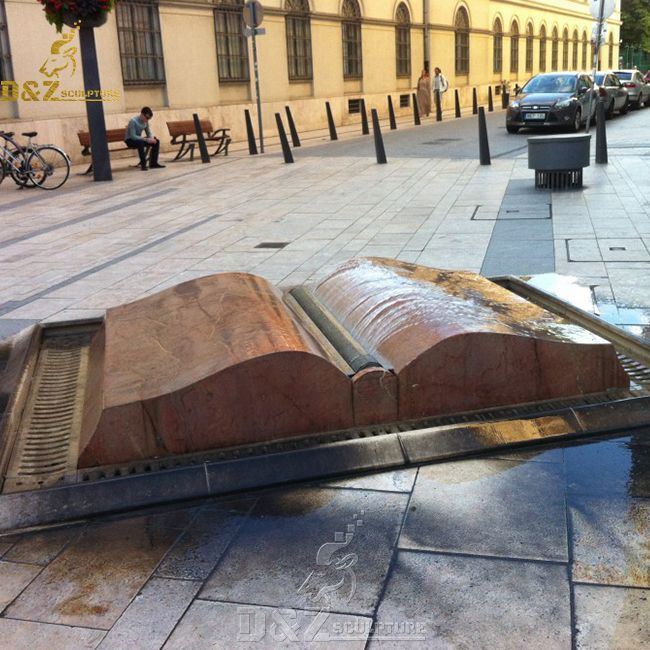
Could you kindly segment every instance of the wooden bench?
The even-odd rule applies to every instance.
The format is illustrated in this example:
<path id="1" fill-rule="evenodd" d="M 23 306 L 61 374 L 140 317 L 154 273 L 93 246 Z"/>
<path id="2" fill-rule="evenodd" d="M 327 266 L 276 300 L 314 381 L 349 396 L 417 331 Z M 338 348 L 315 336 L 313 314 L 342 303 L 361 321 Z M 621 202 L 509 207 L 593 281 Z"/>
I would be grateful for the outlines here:
<path id="1" fill-rule="evenodd" d="M 184 120 L 180 121 L 166 122 L 169 133 L 172 138 L 171 145 L 180 145 L 179 149 L 173 161 L 178 161 L 190 153 L 190 160 L 193 160 L 195 147 L 198 142 L 193 120 Z M 230 129 L 222 128 L 214 130 L 210 120 L 201 120 L 200 122 L 206 143 L 217 143 L 217 148 L 209 155 L 213 157 L 223 152 L 227 156 L 228 154 L 228 148 L 231 141 L 229 134 Z"/>
<path id="2" fill-rule="evenodd" d="M 125 138 L 125 128 L 121 128 L 117 129 L 106 129 L 107 141 L 109 145 L 113 143 L 121 143 L 123 146 L 115 148 L 109 148 L 109 152 L 129 150 L 129 147 L 126 146 L 124 142 Z M 90 133 L 81 131 L 78 134 L 79 141 L 83 148 L 81 152 L 83 156 L 91 156 L 91 148 Z M 84 175 L 90 174 L 93 168 L 92 162 L 83 174 Z M 137 149 L 132 149 L 132 151 L 137 152 Z"/>

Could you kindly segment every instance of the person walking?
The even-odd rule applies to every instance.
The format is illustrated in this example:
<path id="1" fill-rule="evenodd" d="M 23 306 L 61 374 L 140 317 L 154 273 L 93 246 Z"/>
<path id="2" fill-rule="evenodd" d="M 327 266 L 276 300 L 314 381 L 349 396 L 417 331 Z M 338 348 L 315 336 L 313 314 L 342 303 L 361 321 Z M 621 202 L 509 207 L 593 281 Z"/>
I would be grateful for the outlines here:
<path id="1" fill-rule="evenodd" d="M 431 79 L 428 71 L 425 67 L 422 71 L 417 83 L 417 100 L 419 113 L 427 117 L 430 115 L 432 103 L 432 88 Z"/>
<path id="2" fill-rule="evenodd" d="M 149 168 L 164 168 L 165 166 L 158 163 L 158 159 L 160 143 L 158 139 L 152 135 L 149 122 L 153 116 L 152 109 L 146 106 L 141 109 L 141 114 L 132 118 L 128 123 L 125 134 L 125 143 L 128 148 L 138 149 L 141 170 L 147 170 L 147 149 L 150 148 L 149 157 Z M 143 130 L 146 137 L 142 137 Z"/>
<path id="3" fill-rule="evenodd" d="M 434 100 L 436 100 L 436 106 L 442 107 L 442 102 L 443 94 L 448 90 L 449 86 L 448 82 L 446 78 L 442 73 L 439 67 L 434 68 L 433 88 Z"/>

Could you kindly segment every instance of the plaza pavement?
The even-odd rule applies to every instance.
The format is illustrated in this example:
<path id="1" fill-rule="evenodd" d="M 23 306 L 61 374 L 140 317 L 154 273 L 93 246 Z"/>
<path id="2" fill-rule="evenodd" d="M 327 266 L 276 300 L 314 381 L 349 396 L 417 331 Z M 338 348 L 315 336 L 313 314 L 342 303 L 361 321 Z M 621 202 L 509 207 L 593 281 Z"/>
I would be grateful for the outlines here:
<path id="1" fill-rule="evenodd" d="M 179 505 L 78 523 L 46 531 L 0 537 L 0 648 L 360 648 L 638 648 L 650 638 L 648 431 L 585 444 L 452 462 Z M 76 176 L 61 192 L 15 191 L 7 184 L 0 187 L 0 333 L 6 335 L 33 321 L 84 317 L 196 276 L 222 271 L 253 271 L 284 287 L 313 279 L 355 255 L 380 255 L 451 269 L 526 274 L 554 271 L 572 275 L 591 290 L 592 309 L 647 336 L 650 308 L 650 204 L 648 200 L 650 110 L 609 122 L 610 165 L 588 168 L 583 192 L 535 194 L 525 156 L 525 135 L 508 138 L 502 131 L 502 115 L 490 116 L 493 166 L 481 168 L 471 154 L 475 125 L 472 118 L 386 134 L 389 165 L 376 166 L 369 142 L 348 137 L 337 143 L 313 143 L 297 151 L 295 165 L 284 165 L 276 153 L 253 159 L 239 153 L 210 165 L 182 164 L 146 174 L 120 166 L 112 184 L 94 184 Z"/>

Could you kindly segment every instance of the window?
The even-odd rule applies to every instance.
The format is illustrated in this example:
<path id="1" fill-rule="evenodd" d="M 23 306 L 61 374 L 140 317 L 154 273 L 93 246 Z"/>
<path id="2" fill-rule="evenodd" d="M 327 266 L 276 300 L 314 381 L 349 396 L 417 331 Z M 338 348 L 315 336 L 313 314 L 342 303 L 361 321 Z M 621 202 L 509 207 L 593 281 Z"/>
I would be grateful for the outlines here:
<path id="1" fill-rule="evenodd" d="M 563 32 L 563 42 L 562 65 L 562 70 L 568 70 L 569 64 L 568 66 L 569 56 L 569 41 L 568 30 L 565 28 Z"/>
<path id="2" fill-rule="evenodd" d="M 410 27 L 410 16 L 408 8 L 403 2 L 399 4 L 396 14 L 396 69 L 398 77 L 408 77 L 411 73 L 411 56 Z"/>
<path id="3" fill-rule="evenodd" d="M 155 84 L 163 84 L 165 79 L 158 7 L 157 2 L 144 0 L 135 2 L 128 0 L 123 0 L 116 4 L 116 14 L 123 79 L 125 85 Z"/>
<path id="4" fill-rule="evenodd" d="M 533 61 L 534 53 L 533 55 L 534 39 L 534 31 L 532 22 L 527 24 L 526 31 L 525 54 L 525 66 L 526 72 L 532 72 L 533 68 Z"/>
<path id="5" fill-rule="evenodd" d="M 511 26 L 510 47 L 510 73 L 518 73 L 519 65 L 519 30 L 517 22 L 513 21 Z"/>
<path id="6" fill-rule="evenodd" d="M 455 27 L 455 71 L 456 75 L 465 75 L 469 73 L 469 29 L 470 25 L 467 10 L 461 6 L 457 11 L 454 23 Z"/>
<path id="7" fill-rule="evenodd" d="M 343 70 L 345 79 L 357 79 L 362 77 L 362 53 L 361 30 L 361 13 L 357 0 L 344 0 L 342 9 L 343 17 L 342 27 L 343 47 Z"/>
<path id="8" fill-rule="evenodd" d="M 613 66 L 613 56 L 614 46 L 613 35 L 611 32 L 609 37 L 608 54 L 608 67 L 611 69 Z"/>
<path id="9" fill-rule="evenodd" d="M 501 21 L 498 17 L 494 22 L 493 31 L 493 73 L 501 73 L 503 65 L 502 59 L 503 57 L 503 33 Z"/>
<path id="10" fill-rule="evenodd" d="M 583 32 L 582 41 L 582 66 L 583 70 L 588 68 L 587 55 L 587 36 L 586 32 L 587 31 Z"/>
<path id="11" fill-rule="evenodd" d="M 579 43 L 578 38 L 578 34 L 577 30 L 574 30 L 573 35 L 572 65 L 572 69 L 577 70 L 578 68 L 578 45 Z"/>
<path id="12" fill-rule="evenodd" d="M 554 26 L 552 34 L 552 42 L 551 65 L 551 70 L 556 71 L 558 67 L 558 47 L 559 43 L 558 34 L 558 30 Z"/>
<path id="13" fill-rule="evenodd" d="M 248 46 L 243 32 L 244 28 L 243 13 L 243 0 L 220 0 L 220 4 L 215 9 L 214 13 L 216 34 L 219 82 L 243 82 L 249 80 Z"/>
<path id="14" fill-rule="evenodd" d="M 313 79 L 312 64 L 310 21 L 308 0 L 287 0 L 286 7 L 288 14 L 285 20 L 289 76 L 289 80 L 309 80 Z"/>
<path id="15" fill-rule="evenodd" d="M 540 31 L 539 56 L 539 69 L 541 73 L 546 71 L 547 50 L 546 35 L 546 30 L 545 26 L 540 27 Z"/>

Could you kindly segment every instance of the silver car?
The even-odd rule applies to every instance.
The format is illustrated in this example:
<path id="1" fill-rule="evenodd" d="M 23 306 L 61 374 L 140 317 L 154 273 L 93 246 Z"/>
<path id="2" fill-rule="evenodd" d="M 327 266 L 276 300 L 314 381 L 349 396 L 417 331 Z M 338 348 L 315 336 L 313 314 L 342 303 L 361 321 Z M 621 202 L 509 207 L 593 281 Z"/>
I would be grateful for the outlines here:
<path id="1" fill-rule="evenodd" d="M 650 105 L 650 84 L 646 83 L 641 72 L 635 68 L 631 70 L 621 70 L 613 72 L 621 81 L 623 85 L 628 91 L 630 104 L 638 109 L 645 105 Z"/>
<path id="2" fill-rule="evenodd" d="M 630 101 L 629 94 L 627 89 L 613 72 L 597 72 L 595 77 L 596 87 L 600 101 L 604 104 L 606 113 L 606 118 L 610 120 L 616 110 L 622 115 L 628 112 Z"/>

